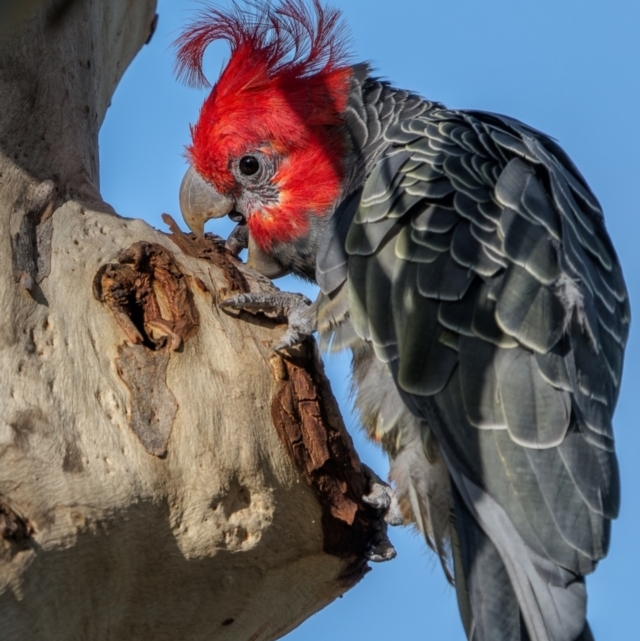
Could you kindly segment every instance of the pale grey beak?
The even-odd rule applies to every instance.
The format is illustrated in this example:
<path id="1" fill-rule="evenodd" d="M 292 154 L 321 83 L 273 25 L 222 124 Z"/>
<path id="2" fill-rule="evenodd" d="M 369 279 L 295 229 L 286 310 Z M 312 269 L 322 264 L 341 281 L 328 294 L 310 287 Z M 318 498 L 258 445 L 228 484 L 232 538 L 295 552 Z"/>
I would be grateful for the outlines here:
<path id="1" fill-rule="evenodd" d="M 210 219 L 221 218 L 232 212 L 235 205 L 234 199 L 219 193 L 214 186 L 203 179 L 192 166 L 185 174 L 180 188 L 179 199 L 181 211 L 185 222 L 191 231 L 197 236 L 202 237 L 204 233 L 204 225 Z M 248 235 L 247 242 L 248 253 L 247 265 L 267 277 L 273 279 L 287 274 L 289 270 L 284 268 L 258 247 Z M 228 243 L 229 249 L 237 255 L 244 247 Z"/>
<path id="2" fill-rule="evenodd" d="M 204 233 L 204 226 L 208 219 L 221 218 L 232 212 L 235 203 L 234 199 L 219 193 L 213 186 L 202 178 L 193 167 L 190 167 L 184 177 L 180 188 L 179 197 L 180 208 L 185 222 L 191 231 L 197 236 L 203 237 Z"/>

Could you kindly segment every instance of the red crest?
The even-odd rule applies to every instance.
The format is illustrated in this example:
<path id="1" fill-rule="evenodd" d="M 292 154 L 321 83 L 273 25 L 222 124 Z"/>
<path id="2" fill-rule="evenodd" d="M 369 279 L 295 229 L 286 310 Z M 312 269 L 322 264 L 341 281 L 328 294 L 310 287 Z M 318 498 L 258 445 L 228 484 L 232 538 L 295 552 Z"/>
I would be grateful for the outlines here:
<path id="1" fill-rule="evenodd" d="M 255 239 L 266 248 L 274 241 L 283 241 L 302 235 L 308 226 L 305 211 L 322 216 L 339 194 L 343 176 L 344 137 L 341 127 L 349 91 L 352 72 L 347 60 L 345 31 L 339 11 L 322 7 L 319 0 L 313 0 L 311 9 L 301 0 L 283 0 L 277 4 L 252 2 L 244 7 L 235 2 L 228 10 L 211 6 L 202 10 L 177 41 L 177 73 L 191 84 L 200 86 L 208 84 L 202 70 L 203 55 L 208 45 L 215 40 L 227 40 L 231 49 L 230 58 L 202 108 L 198 121 L 192 128 L 192 144 L 186 151 L 196 170 L 223 192 L 232 192 L 237 186 L 229 168 L 230 161 L 257 147 L 287 157 L 288 163 L 277 174 L 281 206 L 248 222 Z"/>

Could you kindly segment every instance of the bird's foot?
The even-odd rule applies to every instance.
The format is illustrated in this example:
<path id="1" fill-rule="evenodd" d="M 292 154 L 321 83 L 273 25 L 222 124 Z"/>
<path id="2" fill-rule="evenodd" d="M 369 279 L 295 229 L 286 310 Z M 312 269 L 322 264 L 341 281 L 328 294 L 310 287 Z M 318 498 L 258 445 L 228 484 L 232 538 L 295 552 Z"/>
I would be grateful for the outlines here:
<path id="1" fill-rule="evenodd" d="M 373 531 L 370 543 L 366 555 L 370 561 L 379 562 L 391 560 L 396 556 L 396 551 L 388 537 L 387 530 L 389 525 L 394 526 L 404 524 L 404 519 L 395 492 L 391 486 L 386 483 L 368 466 L 362 465 L 369 482 L 369 494 L 363 496 L 362 500 L 378 514 L 373 523 Z"/>
<path id="2" fill-rule="evenodd" d="M 269 315 L 287 318 L 288 327 L 280 342 L 274 347 L 275 351 L 281 351 L 300 343 L 308 336 L 312 335 L 316 329 L 316 315 L 311 302 L 308 298 L 301 294 L 285 292 L 276 292 L 272 293 L 248 293 L 236 295 L 221 302 L 220 306 L 226 309 L 243 310 L 252 313 L 257 313 L 261 312 Z"/>

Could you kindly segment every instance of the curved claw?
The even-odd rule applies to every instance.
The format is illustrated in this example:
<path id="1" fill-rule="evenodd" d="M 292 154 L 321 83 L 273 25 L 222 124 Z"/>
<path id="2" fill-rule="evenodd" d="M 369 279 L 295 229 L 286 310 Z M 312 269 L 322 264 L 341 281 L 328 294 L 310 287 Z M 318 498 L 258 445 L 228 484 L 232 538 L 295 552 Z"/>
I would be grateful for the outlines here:
<path id="1" fill-rule="evenodd" d="M 227 309 L 245 310 L 252 313 L 261 312 L 287 317 L 288 327 L 278 345 L 274 347 L 275 351 L 281 351 L 302 342 L 308 336 L 312 335 L 316 328 L 316 321 L 315 310 L 311 308 L 311 303 L 304 295 L 284 292 L 275 292 L 270 294 L 262 293 L 248 293 L 236 295 L 221 302 L 220 307 Z"/>
<path id="2" fill-rule="evenodd" d="M 237 257 L 242 251 L 248 247 L 249 237 L 248 227 L 247 227 L 246 223 L 241 223 L 236 226 L 227 238 L 225 245 L 227 249 L 232 252 L 233 255 Z"/>
<path id="3" fill-rule="evenodd" d="M 389 525 L 393 526 L 404 525 L 406 521 L 397 498 L 396 492 L 390 485 L 386 483 L 370 468 L 363 464 L 363 467 L 370 484 L 369 486 L 370 492 L 362 497 L 363 502 L 380 512 L 383 516 L 385 522 Z"/>
<path id="4" fill-rule="evenodd" d="M 392 525 L 402 525 L 404 521 L 394 490 L 367 466 L 363 465 L 365 474 L 369 480 L 370 493 L 362 497 L 363 502 L 370 506 L 378 513 L 376 518 L 373 522 L 373 529 L 368 549 L 366 553 L 367 558 L 373 562 L 382 562 L 394 559 L 397 553 L 387 534 L 387 526 Z"/>

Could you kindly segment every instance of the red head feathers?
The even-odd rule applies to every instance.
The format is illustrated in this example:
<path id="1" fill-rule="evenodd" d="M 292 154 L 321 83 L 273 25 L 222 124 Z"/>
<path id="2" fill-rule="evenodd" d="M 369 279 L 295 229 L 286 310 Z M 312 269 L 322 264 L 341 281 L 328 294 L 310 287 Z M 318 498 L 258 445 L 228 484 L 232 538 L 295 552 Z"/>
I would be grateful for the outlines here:
<path id="1" fill-rule="evenodd" d="M 324 215 L 339 195 L 343 178 L 344 135 L 342 127 L 352 72 L 346 60 L 344 31 L 338 10 L 323 9 L 318 0 L 313 0 L 313 11 L 306 7 L 303 0 L 283 0 L 276 5 L 252 1 L 247 10 L 234 3 L 229 11 L 214 6 L 203 10 L 176 43 L 178 48 L 177 72 L 191 84 L 202 85 L 207 83 L 202 70 L 203 53 L 212 40 L 223 39 L 231 45 L 231 56 L 200 112 L 198 121 L 192 129 L 192 144 L 187 150 L 190 160 L 198 172 L 221 192 L 233 194 L 240 188 L 230 169 L 232 161 L 256 149 L 278 157 L 279 167 L 272 181 L 279 193 L 279 203 L 249 214 L 249 230 L 256 241 L 266 250 L 275 242 L 286 242 L 303 235 L 308 227 L 308 215 Z"/>

